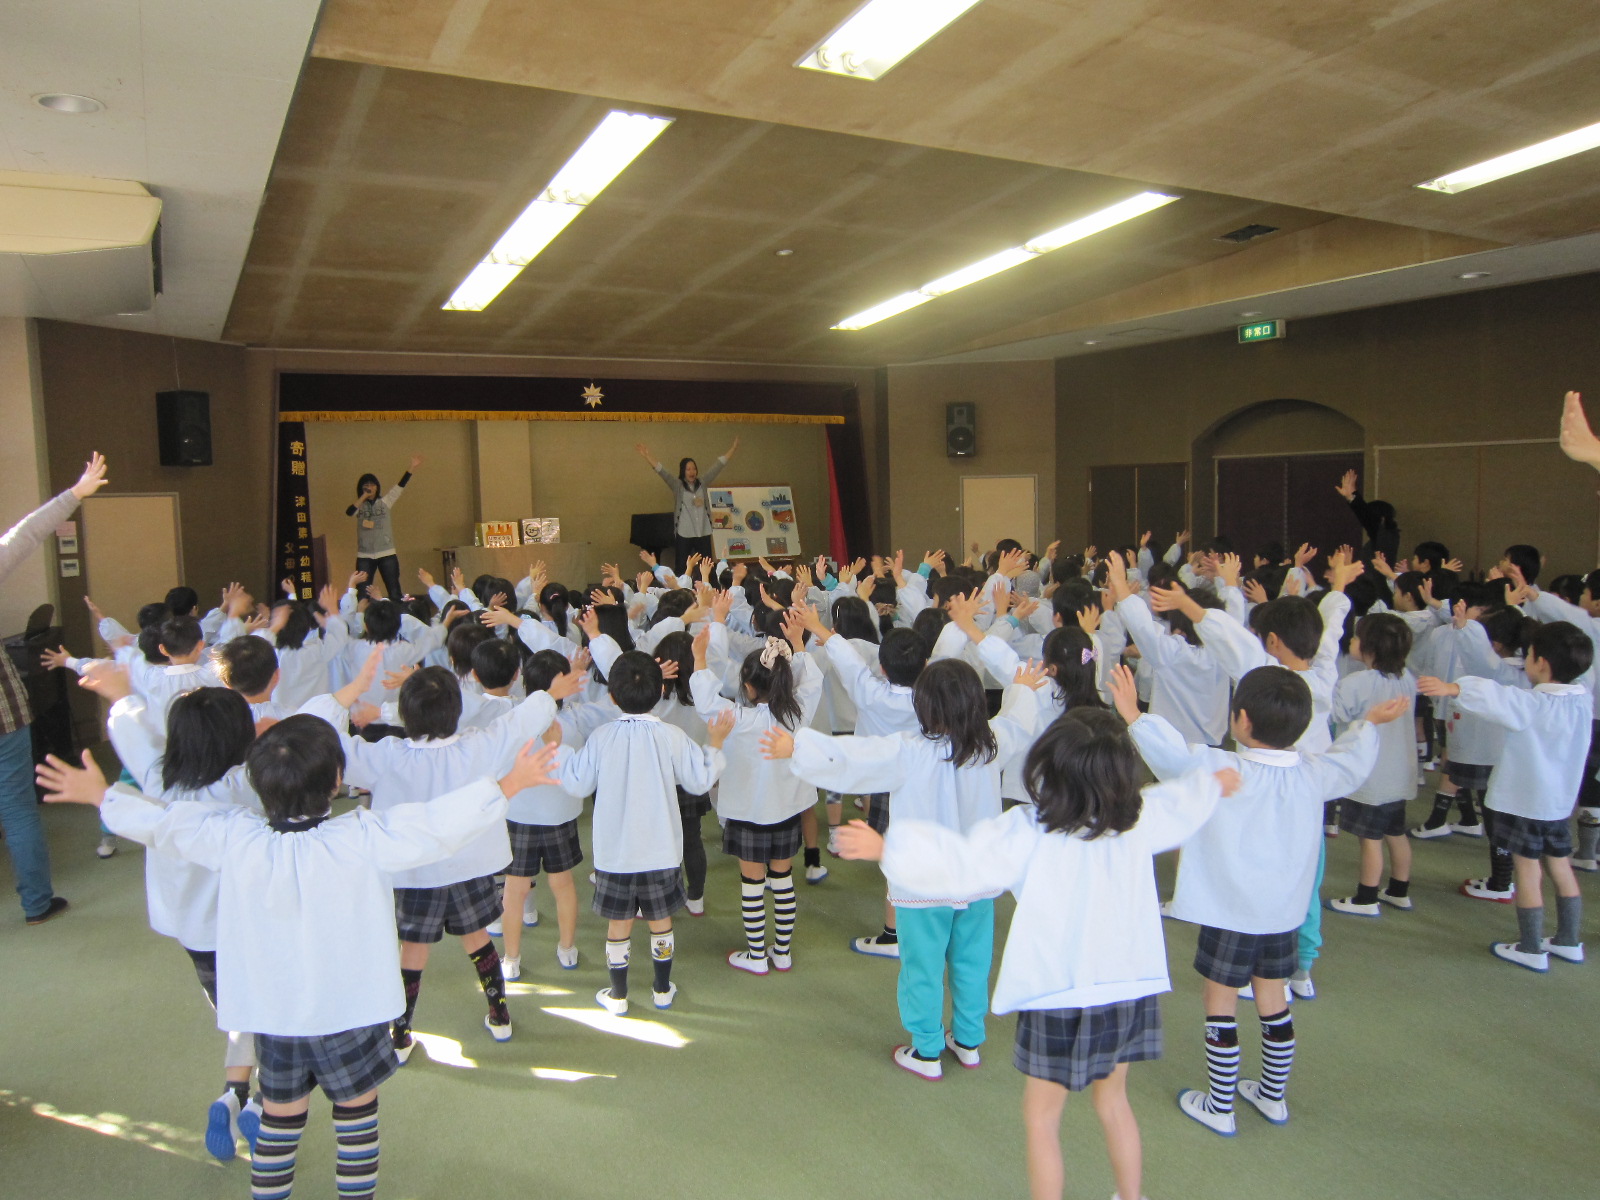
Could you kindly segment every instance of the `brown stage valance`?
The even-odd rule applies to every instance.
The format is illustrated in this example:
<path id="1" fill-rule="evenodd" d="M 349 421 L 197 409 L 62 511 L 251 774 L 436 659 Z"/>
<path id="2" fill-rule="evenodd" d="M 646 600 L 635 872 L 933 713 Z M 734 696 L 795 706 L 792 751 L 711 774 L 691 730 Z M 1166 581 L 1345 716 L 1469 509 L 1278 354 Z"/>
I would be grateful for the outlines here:
<path id="1" fill-rule="evenodd" d="M 584 411 L 500 411 L 431 410 L 387 411 L 364 410 L 360 411 L 335 411 L 279 412 L 279 422 L 442 421 L 563 421 L 570 422 L 599 421 L 620 422 L 763 423 L 825 425 L 845 425 L 847 419 L 843 415 L 709 412 L 667 413 Z"/>

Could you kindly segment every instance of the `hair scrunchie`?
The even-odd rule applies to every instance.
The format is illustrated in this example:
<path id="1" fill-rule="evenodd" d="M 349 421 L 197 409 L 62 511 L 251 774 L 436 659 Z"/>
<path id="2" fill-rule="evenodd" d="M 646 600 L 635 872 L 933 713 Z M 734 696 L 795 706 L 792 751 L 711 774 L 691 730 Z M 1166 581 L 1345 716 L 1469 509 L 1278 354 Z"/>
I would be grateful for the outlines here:
<path id="1" fill-rule="evenodd" d="M 768 670 L 772 669 L 778 659 L 792 660 L 793 654 L 792 648 L 789 642 L 783 638 L 769 636 L 761 652 L 760 661 L 762 667 Z"/>
<path id="2" fill-rule="evenodd" d="M 1081 650 L 1081 665 L 1086 665 L 1099 660 L 1101 656 L 1100 651 L 1096 648 L 1085 648 Z"/>

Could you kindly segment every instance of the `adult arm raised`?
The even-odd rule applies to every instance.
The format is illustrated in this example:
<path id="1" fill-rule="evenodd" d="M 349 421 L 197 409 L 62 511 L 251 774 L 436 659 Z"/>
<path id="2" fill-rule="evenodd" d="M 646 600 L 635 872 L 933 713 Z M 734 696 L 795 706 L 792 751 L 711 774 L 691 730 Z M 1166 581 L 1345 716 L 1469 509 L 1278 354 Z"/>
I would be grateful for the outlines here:
<path id="1" fill-rule="evenodd" d="M 92 495 L 106 484 L 106 459 L 98 452 L 93 452 L 76 484 L 30 514 L 0 537 L 0 581 L 4 578 L 39 547 L 55 528 L 75 511 L 82 500 Z"/>

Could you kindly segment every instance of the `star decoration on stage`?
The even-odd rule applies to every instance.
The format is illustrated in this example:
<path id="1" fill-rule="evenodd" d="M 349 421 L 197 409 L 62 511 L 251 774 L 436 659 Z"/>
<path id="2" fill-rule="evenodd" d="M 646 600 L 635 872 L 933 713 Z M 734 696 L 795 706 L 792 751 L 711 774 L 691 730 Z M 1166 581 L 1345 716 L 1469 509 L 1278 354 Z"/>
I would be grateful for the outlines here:
<path id="1" fill-rule="evenodd" d="M 584 388 L 582 394 L 583 402 L 591 409 L 599 406 L 605 395 L 600 388 L 592 383 Z"/>

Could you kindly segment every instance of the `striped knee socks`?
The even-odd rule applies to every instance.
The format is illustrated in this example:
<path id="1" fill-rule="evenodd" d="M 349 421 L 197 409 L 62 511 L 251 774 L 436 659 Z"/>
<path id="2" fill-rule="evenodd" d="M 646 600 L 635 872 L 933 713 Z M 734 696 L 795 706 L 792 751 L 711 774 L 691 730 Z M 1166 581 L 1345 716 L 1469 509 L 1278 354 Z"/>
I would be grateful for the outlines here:
<path id="1" fill-rule="evenodd" d="M 765 900 L 766 884 L 764 879 L 754 880 L 741 876 L 741 907 L 745 934 L 750 955 L 754 958 L 765 958 L 766 918 L 766 905 Z"/>
<path id="2" fill-rule="evenodd" d="M 1262 1018 L 1262 1069 L 1260 1083 L 1260 1093 L 1263 1099 L 1274 1101 L 1283 1100 L 1295 1053 L 1296 1042 L 1292 1018 L 1289 1010 L 1275 1016 Z"/>
<path id="3" fill-rule="evenodd" d="M 1240 1051 L 1236 1018 L 1229 1016 L 1207 1016 L 1205 1024 L 1205 1040 L 1209 1085 L 1208 1105 L 1214 1113 L 1232 1113 L 1240 1066 Z"/>
<path id="4" fill-rule="evenodd" d="M 307 1121 L 307 1114 L 303 1112 L 293 1117 L 264 1113 L 252 1158 L 251 1177 L 251 1200 L 287 1200 L 291 1193 L 294 1178 L 297 1149 Z"/>
<path id="5" fill-rule="evenodd" d="M 333 1106 L 332 1114 L 337 1146 L 337 1194 L 340 1200 L 371 1200 L 375 1192 L 379 1163 L 378 1102 L 375 1095 L 369 1103 L 358 1107 Z"/>
<path id="6" fill-rule="evenodd" d="M 785 956 L 789 953 L 796 912 L 796 898 L 792 870 L 781 873 L 769 872 L 768 878 L 772 891 L 774 918 L 773 953 Z"/>

